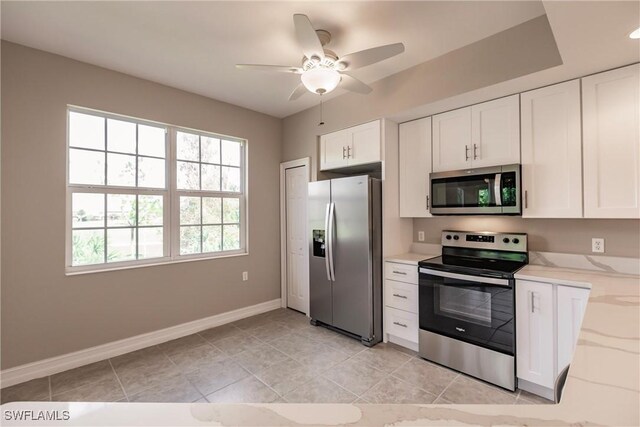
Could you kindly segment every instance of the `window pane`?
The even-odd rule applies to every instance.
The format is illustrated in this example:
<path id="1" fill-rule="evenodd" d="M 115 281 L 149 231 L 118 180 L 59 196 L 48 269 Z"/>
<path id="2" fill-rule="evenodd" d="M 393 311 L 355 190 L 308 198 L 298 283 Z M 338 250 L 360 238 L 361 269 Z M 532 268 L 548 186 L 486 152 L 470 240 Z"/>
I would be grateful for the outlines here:
<path id="1" fill-rule="evenodd" d="M 233 167 L 222 167 L 222 191 L 236 192 L 240 192 L 240 169 Z"/>
<path id="2" fill-rule="evenodd" d="M 182 132 L 177 132 L 177 159 L 184 160 L 200 161 L 199 144 L 199 139 L 198 135 L 191 134 Z"/>
<path id="3" fill-rule="evenodd" d="M 107 229 L 107 262 L 114 262 L 132 260 L 136 259 L 136 228 L 124 228 L 122 229 Z"/>
<path id="4" fill-rule="evenodd" d="M 201 148 L 202 162 L 220 164 L 220 140 L 215 138 L 201 137 Z"/>
<path id="5" fill-rule="evenodd" d="M 204 164 L 201 165 L 202 171 L 202 190 L 220 191 L 220 166 L 215 166 Z"/>
<path id="6" fill-rule="evenodd" d="M 161 188 L 165 188 L 165 160 L 145 157 L 138 157 L 138 187 Z"/>
<path id="7" fill-rule="evenodd" d="M 201 252 L 200 244 L 201 234 L 201 226 L 189 226 L 187 227 L 180 227 L 180 255 L 188 254 L 199 253 Z"/>
<path id="8" fill-rule="evenodd" d="M 200 197 L 180 197 L 180 224 L 201 224 Z"/>
<path id="9" fill-rule="evenodd" d="M 163 227 L 153 227 L 151 228 L 139 228 L 138 233 L 139 244 L 138 247 L 138 258 L 141 259 L 163 257 Z"/>
<path id="10" fill-rule="evenodd" d="M 135 123 L 111 119 L 107 119 L 107 150 L 135 154 L 136 150 L 136 125 Z"/>
<path id="11" fill-rule="evenodd" d="M 222 250 L 222 243 L 221 226 L 217 225 L 218 226 L 203 226 L 203 252 L 217 252 Z"/>
<path id="12" fill-rule="evenodd" d="M 240 160 L 241 144 L 237 142 L 231 141 L 221 140 L 222 150 L 222 164 L 236 166 L 240 166 Z"/>
<path id="13" fill-rule="evenodd" d="M 74 230 L 72 233 L 72 266 L 104 263 L 105 250 L 104 241 L 104 230 Z"/>
<path id="14" fill-rule="evenodd" d="M 203 224 L 219 224 L 222 222 L 221 215 L 222 210 L 221 207 L 221 198 L 204 197 L 202 200 L 202 208 Z"/>
<path id="15" fill-rule="evenodd" d="M 136 156 L 107 153 L 107 181 L 108 185 L 127 186 L 135 187 L 135 170 L 136 166 L 135 157 Z"/>
<path id="16" fill-rule="evenodd" d="M 232 250 L 240 248 L 240 233 L 238 225 L 224 225 L 223 238 L 224 250 Z"/>
<path id="17" fill-rule="evenodd" d="M 224 223 L 240 223 L 240 214 L 239 199 L 229 198 L 225 198 L 223 201 L 223 215 Z"/>
<path id="18" fill-rule="evenodd" d="M 105 118 L 74 112 L 69 112 L 69 145 L 75 147 L 81 147 L 101 150 L 105 149 Z"/>
<path id="19" fill-rule="evenodd" d="M 159 225 L 163 225 L 163 196 L 147 195 L 140 195 L 138 198 L 138 223 L 140 226 Z"/>
<path id="20" fill-rule="evenodd" d="M 165 128 L 142 125 L 138 125 L 138 154 L 165 158 Z"/>
<path id="21" fill-rule="evenodd" d="M 136 196 L 134 195 L 107 194 L 107 227 L 120 226 L 136 226 Z"/>
<path id="22" fill-rule="evenodd" d="M 104 205 L 104 194 L 84 193 L 74 193 L 72 196 L 72 228 L 104 227 L 105 206 Z"/>
<path id="23" fill-rule="evenodd" d="M 200 188 L 199 163 L 190 163 L 177 161 L 177 188 L 183 190 L 199 190 Z"/>
<path id="24" fill-rule="evenodd" d="M 75 149 L 69 149 L 69 182 L 73 184 L 104 185 L 105 177 L 105 169 L 104 162 L 105 156 L 103 152 L 97 152 Z"/>

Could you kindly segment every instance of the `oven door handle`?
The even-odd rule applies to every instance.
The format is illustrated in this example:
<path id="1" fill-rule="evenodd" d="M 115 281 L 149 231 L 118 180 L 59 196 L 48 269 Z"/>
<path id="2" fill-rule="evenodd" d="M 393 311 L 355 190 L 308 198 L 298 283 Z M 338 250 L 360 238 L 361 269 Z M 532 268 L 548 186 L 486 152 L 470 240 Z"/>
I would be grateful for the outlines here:
<path id="1" fill-rule="evenodd" d="M 455 273 L 445 272 L 437 270 L 421 268 L 419 270 L 420 273 L 429 275 L 433 276 L 442 277 L 461 280 L 478 283 L 487 284 L 491 284 L 506 287 L 510 287 L 509 279 L 492 278 L 488 277 L 474 276 Z"/>

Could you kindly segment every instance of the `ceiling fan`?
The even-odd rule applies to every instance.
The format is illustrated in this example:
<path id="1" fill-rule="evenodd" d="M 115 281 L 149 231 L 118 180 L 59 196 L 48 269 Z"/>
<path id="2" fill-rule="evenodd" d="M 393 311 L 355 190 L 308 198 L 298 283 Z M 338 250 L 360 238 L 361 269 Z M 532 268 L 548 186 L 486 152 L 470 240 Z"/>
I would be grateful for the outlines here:
<path id="1" fill-rule="evenodd" d="M 331 40 L 331 34 L 327 31 L 314 29 L 308 17 L 303 14 L 293 14 L 296 36 L 304 54 L 301 67 L 291 66 L 247 64 L 236 64 L 237 69 L 280 72 L 296 74 L 301 75 L 301 82 L 290 95 L 289 100 L 295 100 L 308 91 L 322 95 L 331 92 L 341 83 L 343 88 L 353 92 L 367 94 L 373 89 L 349 73 L 353 70 L 373 64 L 404 52 L 404 45 L 400 43 L 386 45 L 364 50 L 339 57 L 331 50 L 324 48 Z"/>

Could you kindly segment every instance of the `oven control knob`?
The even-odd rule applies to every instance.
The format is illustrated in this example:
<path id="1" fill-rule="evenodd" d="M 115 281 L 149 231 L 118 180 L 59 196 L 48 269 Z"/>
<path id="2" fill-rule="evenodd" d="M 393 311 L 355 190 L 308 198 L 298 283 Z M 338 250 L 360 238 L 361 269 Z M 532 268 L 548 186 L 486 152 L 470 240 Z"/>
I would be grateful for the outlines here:
<path id="1" fill-rule="evenodd" d="M 510 242 L 510 239 L 506 237 L 504 239 L 503 237 L 503 242 L 506 244 Z"/>
<path id="2" fill-rule="evenodd" d="M 459 241 L 459 236 L 458 235 L 454 235 L 453 238 L 453 239 L 457 241 L 458 239 Z"/>
<path id="3" fill-rule="evenodd" d="M 452 236 L 450 235 L 446 235 L 446 239 L 449 240 L 451 240 Z"/>
<path id="4" fill-rule="evenodd" d="M 520 242 L 518 238 L 515 238 L 511 241 L 515 244 L 518 244 Z"/>

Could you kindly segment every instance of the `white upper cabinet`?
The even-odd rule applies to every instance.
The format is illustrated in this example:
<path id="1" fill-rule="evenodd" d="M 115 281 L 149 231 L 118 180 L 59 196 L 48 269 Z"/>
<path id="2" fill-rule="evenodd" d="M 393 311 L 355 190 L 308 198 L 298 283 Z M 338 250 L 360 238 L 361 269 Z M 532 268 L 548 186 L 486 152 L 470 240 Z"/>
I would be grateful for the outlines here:
<path id="1" fill-rule="evenodd" d="M 564 286 L 557 286 L 557 347 L 558 351 L 557 358 L 557 368 L 558 374 L 571 363 L 577 342 L 590 291 L 587 289 Z"/>
<path id="2" fill-rule="evenodd" d="M 554 314 L 553 285 L 548 283 L 541 283 L 519 279 L 516 284 L 516 344 L 517 351 L 516 366 L 518 378 L 548 388 L 553 388 L 555 379 L 554 358 L 555 353 L 554 336 Z"/>
<path id="3" fill-rule="evenodd" d="M 579 79 L 527 92 L 521 94 L 522 162 L 523 217 L 536 218 L 582 218 L 582 173 L 581 140 L 580 85 Z"/>
<path id="4" fill-rule="evenodd" d="M 630 66 L 582 78 L 583 140 L 584 170 L 584 216 L 588 218 L 640 218 L 640 63 Z"/>
<path id="5" fill-rule="evenodd" d="M 381 161 L 381 137 L 380 120 L 371 122 L 345 129 L 321 136 L 320 141 L 320 153 L 321 161 L 320 170 L 327 170 L 340 168 Z"/>
<path id="6" fill-rule="evenodd" d="M 430 196 L 429 175 L 431 171 L 431 117 L 421 119 L 399 124 L 399 187 L 400 217 L 430 217 Z"/>
<path id="7" fill-rule="evenodd" d="M 519 94 L 471 106 L 472 139 L 471 162 L 473 167 L 486 167 L 520 163 L 520 132 L 519 109 Z"/>
<path id="8" fill-rule="evenodd" d="M 453 170 L 465 169 L 471 167 L 471 107 L 467 107 L 433 116 L 433 172 L 439 172 Z"/>
<path id="9" fill-rule="evenodd" d="M 519 94 L 455 110 L 433 116 L 433 171 L 437 172 L 520 163 L 520 139 Z"/>

